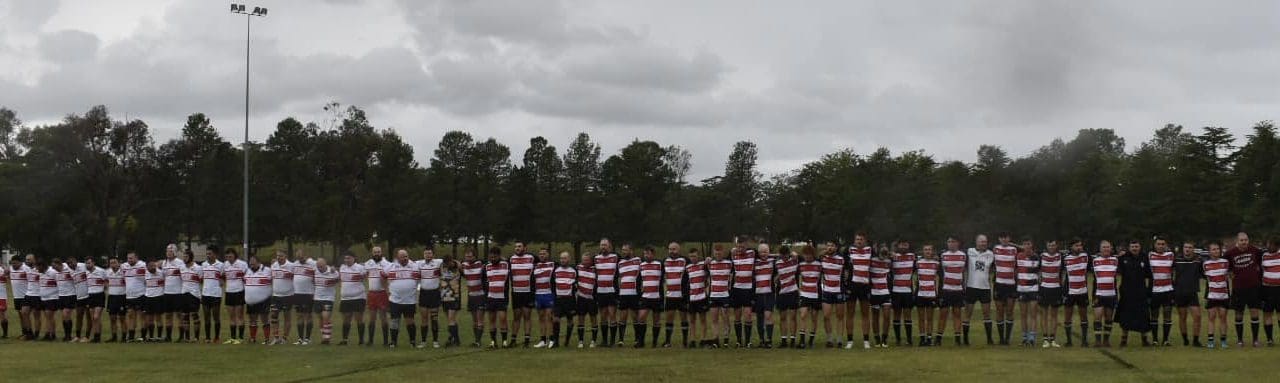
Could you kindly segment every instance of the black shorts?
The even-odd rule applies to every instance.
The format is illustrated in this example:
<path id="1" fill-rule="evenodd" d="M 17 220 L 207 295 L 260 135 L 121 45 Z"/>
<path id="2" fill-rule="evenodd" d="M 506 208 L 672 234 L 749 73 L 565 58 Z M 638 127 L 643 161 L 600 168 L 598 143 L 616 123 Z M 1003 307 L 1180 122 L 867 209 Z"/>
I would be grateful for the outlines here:
<path id="1" fill-rule="evenodd" d="M 686 312 L 693 314 L 700 314 L 708 312 L 709 308 L 708 305 L 708 301 L 705 299 L 701 299 L 699 300 L 686 302 Z"/>
<path id="2" fill-rule="evenodd" d="M 26 296 L 21 299 L 24 301 L 24 307 L 30 307 L 31 310 L 39 311 L 41 307 L 41 300 L 39 296 Z"/>
<path id="3" fill-rule="evenodd" d="M 1034 292 L 1019 292 L 1018 294 L 1017 301 L 1022 302 L 1036 302 L 1040 300 L 1040 294 L 1038 290 Z"/>
<path id="4" fill-rule="evenodd" d="M 660 299 L 640 299 L 640 308 L 652 312 L 662 312 L 664 308 L 664 304 L 663 300 L 659 298 Z"/>
<path id="5" fill-rule="evenodd" d="M 483 310 L 485 307 L 485 296 L 481 295 L 475 296 L 467 296 L 467 310 L 472 312 L 477 311 Z"/>
<path id="6" fill-rule="evenodd" d="M 640 303 L 640 299 L 639 295 L 619 295 L 618 300 L 618 308 L 621 310 L 636 310 L 641 308 Z"/>
<path id="7" fill-rule="evenodd" d="M 244 306 L 245 304 L 244 291 L 238 292 L 225 292 L 225 305 L 231 307 Z"/>
<path id="8" fill-rule="evenodd" d="M 709 300 L 709 308 L 728 308 L 730 305 L 730 297 L 709 297 L 708 302 Z"/>
<path id="9" fill-rule="evenodd" d="M 131 298 L 133 299 L 127 298 L 125 300 L 125 311 L 141 311 L 145 312 L 146 301 L 145 297 Z"/>
<path id="10" fill-rule="evenodd" d="M 511 294 L 511 306 L 513 309 L 530 308 L 534 307 L 535 300 L 533 292 L 524 292 L 514 293 Z"/>
<path id="11" fill-rule="evenodd" d="M 965 300 L 966 304 L 985 303 L 990 303 L 992 300 L 991 290 L 987 289 L 982 289 L 970 287 L 966 287 L 965 292 Z"/>
<path id="12" fill-rule="evenodd" d="M 1063 303 L 1063 290 L 1060 288 L 1042 288 L 1039 294 L 1040 296 L 1039 303 L 1041 307 L 1061 307 Z"/>
<path id="13" fill-rule="evenodd" d="M 1238 288 L 1231 292 L 1231 309 L 1237 311 L 1248 308 L 1261 309 L 1261 297 L 1260 288 L 1256 287 L 1251 288 Z"/>
<path id="14" fill-rule="evenodd" d="M 663 310 L 666 311 L 685 311 L 685 302 L 684 298 L 669 298 L 665 298 Z"/>
<path id="15" fill-rule="evenodd" d="M 275 296 L 271 296 L 269 300 L 270 304 L 270 309 L 276 311 L 287 311 L 291 309 L 293 305 L 293 300 L 292 296 L 283 296 L 279 297 Z"/>
<path id="16" fill-rule="evenodd" d="M 352 300 L 344 300 L 340 301 L 339 306 L 339 312 L 346 314 L 356 314 L 365 312 L 366 303 L 366 299 L 354 299 Z"/>
<path id="17" fill-rule="evenodd" d="M 1174 292 L 1169 291 L 1167 292 L 1153 293 L 1149 299 L 1149 307 L 1154 310 L 1163 307 L 1172 307 L 1174 302 Z"/>
<path id="18" fill-rule="evenodd" d="M 265 301 L 253 304 L 246 304 L 246 313 L 250 315 L 255 315 L 264 314 L 268 312 L 271 305 L 270 300 L 265 300 Z"/>
<path id="19" fill-rule="evenodd" d="M 594 315 L 598 313 L 599 309 L 596 299 L 592 299 L 577 297 L 575 305 L 575 315 Z"/>
<path id="20" fill-rule="evenodd" d="M 754 293 L 753 290 L 745 289 L 731 289 L 730 294 L 730 308 L 744 308 L 751 307 Z"/>
<path id="21" fill-rule="evenodd" d="M 1087 308 L 1089 305 L 1089 300 L 1088 295 L 1084 294 L 1077 294 L 1075 295 L 1069 294 L 1064 297 L 1063 304 L 1066 306 L 1083 308 Z"/>
<path id="22" fill-rule="evenodd" d="M 41 299 L 39 304 L 35 306 L 35 309 L 39 311 L 57 311 L 59 308 L 58 299 L 49 300 L 45 300 Z"/>
<path id="23" fill-rule="evenodd" d="M 416 308 L 414 304 L 406 304 L 390 303 L 388 310 L 391 318 L 413 318 Z"/>
<path id="24" fill-rule="evenodd" d="M 820 295 L 821 303 L 826 304 L 840 304 L 845 303 L 847 298 L 844 294 L 840 293 L 822 292 Z"/>
<path id="25" fill-rule="evenodd" d="M 601 308 L 616 307 L 618 297 L 616 293 L 597 293 L 595 297 L 594 301 L 598 309 Z"/>
<path id="26" fill-rule="evenodd" d="M 571 317 L 575 315 L 576 309 L 576 302 L 575 298 L 571 296 L 567 297 L 558 297 L 555 298 L 554 307 L 556 317 Z"/>
<path id="27" fill-rule="evenodd" d="M 144 297 L 143 306 L 142 311 L 147 314 L 163 314 L 167 312 L 166 303 L 166 298 L 163 294 L 159 296 L 151 297 Z"/>
<path id="28" fill-rule="evenodd" d="M 759 313 L 773 311 L 776 305 L 776 298 L 774 294 L 770 293 L 765 293 L 763 294 L 755 294 L 754 301 L 751 307 L 753 311 Z"/>
<path id="29" fill-rule="evenodd" d="M 962 308 L 967 306 L 967 298 L 965 292 L 961 291 L 944 291 L 939 302 L 941 308 Z"/>
<path id="30" fill-rule="evenodd" d="M 163 296 L 165 308 L 163 308 L 165 313 L 178 313 L 183 311 L 187 302 L 188 295 L 179 293 L 180 294 L 164 294 Z"/>
<path id="31" fill-rule="evenodd" d="M 461 302 L 457 300 L 450 301 L 442 301 L 440 308 L 446 311 L 459 311 L 461 308 Z"/>
<path id="32" fill-rule="evenodd" d="M 914 296 L 909 293 L 890 293 L 891 301 L 892 306 L 896 309 L 909 309 L 913 307 Z"/>
<path id="33" fill-rule="evenodd" d="M 98 293 L 94 293 L 90 294 L 87 300 L 88 307 L 93 308 L 100 308 L 105 307 L 106 299 L 105 291 Z"/>
<path id="34" fill-rule="evenodd" d="M 1261 303 L 1260 305 L 1263 312 L 1280 312 L 1280 286 L 1262 286 L 1259 291 L 1260 295 Z"/>
<path id="35" fill-rule="evenodd" d="M 72 309 L 77 307 L 77 303 L 78 301 L 75 296 L 59 296 L 58 301 L 59 309 Z"/>
<path id="36" fill-rule="evenodd" d="M 1095 296 L 1094 299 L 1094 304 L 1093 304 L 1095 308 L 1109 308 L 1113 309 L 1117 307 L 1118 302 L 1118 298 L 1115 296 Z"/>
<path id="37" fill-rule="evenodd" d="M 995 284 L 994 291 L 994 299 L 1001 301 L 1018 298 L 1018 293 L 1015 285 Z"/>
<path id="38" fill-rule="evenodd" d="M 1199 306 L 1199 299 L 1197 295 L 1193 293 L 1189 294 L 1178 292 L 1176 292 L 1174 298 L 1174 306 L 1181 308 Z"/>
<path id="39" fill-rule="evenodd" d="M 219 308 L 222 302 L 222 298 L 211 296 L 205 296 L 200 298 L 202 306 L 203 306 L 215 309 Z"/>
<path id="40" fill-rule="evenodd" d="M 791 292 L 789 293 L 781 293 L 776 296 L 776 303 L 777 309 L 781 311 L 794 310 L 798 308 L 798 292 Z"/>
<path id="41" fill-rule="evenodd" d="M 938 302 L 937 298 L 931 297 L 921 297 L 917 296 L 912 303 L 915 308 L 921 309 L 925 309 L 934 308 L 938 306 Z"/>
<path id="42" fill-rule="evenodd" d="M 851 302 L 869 302 L 871 289 L 869 284 L 859 283 L 851 283 L 846 290 L 846 301 Z"/>
<path id="43" fill-rule="evenodd" d="M 492 312 L 503 312 L 507 311 L 508 307 L 508 303 L 507 299 L 501 299 L 486 297 L 485 311 Z"/>
<path id="44" fill-rule="evenodd" d="M 75 301 L 74 306 L 76 308 L 88 308 L 90 305 L 89 297 L 87 295 L 85 298 L 81 298 L 77 297 Z"/>
<path id="45" fill-rule="evenodd" d="M 332 312 L 334 307 L 334 302 L 329 300 L 315 300 L 312 305 L 314 312 L 315 313 Z"/>
<path id="46" fill-rule="evenodd" d="M 1206 300 L 1205 304 L 1205 308 L 1208 309 L 1221 308 L 1225 310 L 1230 306 L 1230 300 L 1226 299 L 1220 300 Z"/>
<path id="47" fill-rule="evenodd" d="M 193 295 L 187 294 L 182 294 L 182 306 L 180 312 L 185 313 L 197 313 L 199 310 L 201 302 L 200 303 L 200 298 Z"/>
<path id="48" fill-rule="evenodd" d="M 809 308 L 811 310 L 820 310 L 822 306 L 822 302 L 820 298 L 813 298 L 799 297 L 799 307 L 805 308 Z"/>
<path id="49" fill-rule="evenodd" d="M 109 315 L 122 315 L 127 312 L 125 304 L 126 299 L 124 295 L 108 295 L 106 299 L 106 310 Z"/>
<path id="50" fill-rule="evenodd" d="M 871 308 L 876 309 L 887 305 L 891 305 L 892 301 L 890 295 L 876 295 L 872 294 L 870 298 L 870 304 Z"/>
<path id="51" fill-rule="evenodd" d="M 310 313 L 314 311 L 314 294 L 294 294 L 290 300 L 291 304 L 296 311 L 300 313 Z"/>
<path id="52" fill-rule="evenodd" d="M 440 290 L 436 289 L 437 290 L 419 290 L 418 299 L 418 306 L 423 308 L 436 309 L 441 306 L 441 295 Z M 514 299 L 519 299 L 520 294 L 515 294 Z"/>

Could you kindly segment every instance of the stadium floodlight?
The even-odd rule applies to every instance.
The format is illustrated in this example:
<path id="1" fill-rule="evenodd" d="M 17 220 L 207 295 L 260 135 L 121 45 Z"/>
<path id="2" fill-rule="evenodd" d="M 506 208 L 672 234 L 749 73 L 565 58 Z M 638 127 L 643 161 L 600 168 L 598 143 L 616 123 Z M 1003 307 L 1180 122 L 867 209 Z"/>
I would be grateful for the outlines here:
<path id="1" fill-rule="evenodd" d="M 254 7 L 252 12 L 246 12 L 246 5 L 232 3 L 231 12 L 237 14 L 242 14 L 246 16 L 246 33 L 245 58 L 246 62 L 245 83 L 245 104 L 243 155 L 243 249 L 243 256 L 250 257 L 249 222 L 249 133 L 250 81 L 250 47 L 251 25 L 252 16 L 263 17 L 267 16 L 267 8 Z"/>

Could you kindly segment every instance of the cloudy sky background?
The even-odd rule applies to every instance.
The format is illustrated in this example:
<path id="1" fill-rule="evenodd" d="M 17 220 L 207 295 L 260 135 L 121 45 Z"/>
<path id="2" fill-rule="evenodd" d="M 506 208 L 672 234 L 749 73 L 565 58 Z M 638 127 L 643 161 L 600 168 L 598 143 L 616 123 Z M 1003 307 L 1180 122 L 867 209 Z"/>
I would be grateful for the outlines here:
<path id="1" fill-rule="evenodd" d="M 789 170 L 831 151 L 850 147 L 863 154 L 883 145 L 899 152 L 923 148 L 940 159 L 972 160 L 979 143 L 998 144 L 1021 156 L 1057 137 L 1070 138 L 1081 128 L 1115 128 L 1133 147 L 1170 121 L 1189 127 L 1224 126 L 1242 137 L 1257 120 L 1276 119 L 1280 106 L 1280 2 L 1112 1 L 804 1 L 588 1 L 584 0 L 436 1 L 258 1 L 249 5 L 269 7 L 270 17 L 253 20 L 252 140 L 263 140 L 285 116 L 324 123 L 330 116 L 320 108 L 330 100 L 367 109 L 375 126 L 395 129 L 414 146 L 419 161 L 426 163 L 444 131 L 461 130 L 506 142 L 518 159 L 531 137 L 543 135 L 562 150 L 577 131 L 588 131 L 610 155 L 635 138 L 685 146 L 694 154 L 691 181 L 719 173 L 734 140 L 759 142 L 761 171 L 768 174 Z M 161 142 L 175 136 L 188 113 L 205 112 L 228 140 L 239 142 L 243 130 L 244 17 L 228 14 L 228 3 L 212 1 L 0 1 L 0 104 L 15 110 L 30 125 L 50 122 L 97 104 L 106 104 L 116 118 L 144 118 Z"/>

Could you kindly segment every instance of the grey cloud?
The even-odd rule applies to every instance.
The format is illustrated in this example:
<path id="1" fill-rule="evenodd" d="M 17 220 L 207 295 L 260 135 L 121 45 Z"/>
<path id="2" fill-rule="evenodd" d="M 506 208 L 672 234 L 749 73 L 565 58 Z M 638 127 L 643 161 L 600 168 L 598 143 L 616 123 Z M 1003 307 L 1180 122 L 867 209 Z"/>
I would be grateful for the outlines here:
<path id="1" fill-rule="evenodd" d="M 64 30 L 40 36 L 39 47 L 43 58 L 55 62 L 79 62 L 93 59 L 97 54 L 100 42 L 96 35 L 76 30 Z"/>

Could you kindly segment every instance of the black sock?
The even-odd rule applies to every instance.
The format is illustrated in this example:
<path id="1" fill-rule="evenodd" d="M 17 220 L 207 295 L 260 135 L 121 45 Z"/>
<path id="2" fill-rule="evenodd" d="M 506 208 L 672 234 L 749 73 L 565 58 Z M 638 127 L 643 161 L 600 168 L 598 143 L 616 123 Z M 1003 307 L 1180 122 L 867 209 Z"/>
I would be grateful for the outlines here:
<path id="1" fill-rule="evenodd" d="M 1063 323 L 1063 327 L 1065 334 L 1067 344 L 1073 344 L 1073 333 L 1072 326 L 1073 328 L 1073 323 L 1069 321 Z M 1084 336 L 1082 333 L 1082 337 Z"/>
<path id="2" fill-rule="evenodd" d="M 1237 337 L 1238 342 L 1244 342 L 1244 325 L 1243 319 L 1235 320 L 1234 326 L 1236 331 Z"/>
<path id="3" fill-rule="evenodd" d="M 901 334 L 902 320 L 893 320 L 892 325 L 896 344 L 897 343 L 901 344 Z"/>
<path id="4" fill-rule="evenodd" d="M 365 338 L 366 326 L 364 325 L 358 324 L 356 325 L 358 336 L 359 344 L 364 344 L 365 342 Z M 372 335 L 372 333 L 369 334 Z"/>
<path id="5" fill-rule="evenodd" d="M 964 345 L 969 343 L 969 337 L 971 325 L 969 321 L 965 320 L 966 321 L 962 321 L 962 337 Z"/>
<path id="6" fill-rule="evenodd" d="M 908 340 L 912 339 L 913 329 L 913 324 L 912 320 L 908 319 L 903 321 L 903 327 L 905 328 L 906 336 Z M 926 331 L 922 331 L 922 334 L 928 333 Z"/>
<path id="7" fill-rule="evenodd" d="M 388 344 L 389 340 L 389 331 L 388 327 L 385 323 L 382 327 L 383 343 L 384 345 Z M 372 332 L 371 330 L 370 334 L 371 340 L 370 338 L 370 343 L 372 343 Z M 371 323 L 370 327 L 372 328 L 373 326 Z"/>
<path id="8" fill-rule="evenodd" d="M 654 323 L 651 329 L 653 333 L 652 336 L 651 344 L 654 348 L 658 346 L 658 340 L 661 333 L 661 329 L 660 324 Z"/>
<path id="9" fill-rule="evenodd" d="M 1267 323 L 1264 327 L 1267 341 L 1269 343 L 1273 342 L 1273 326 L 1271 323 Z"/>
<path id="10" fill-rule="evenodd" d="M 580 343 L 584 341 L 584 326 L 580 324 L 576 326 L 578 338 Z"/>
<path id="11" fill-rule="evenodd" d="M 1088 336 L 1088 324 L 1087 320 L 1080 324 L 1081 342 L 1083 344 L 1087 344 Z"/>
<path id="12" fill-rule="evenodd" d="M 64 337 L 69 338 L 71 337 L 72 329 L 72 321 L 70 320 L 63 320 L 62 325 L 63 323 Z"/>
<path id="13" fill-rule="evenodd" d="M 1257 342 L 1259 338 L 1259 328 L 1260 324 L 1259 320 L 1255 318 L 1256 319 L 1252 319 L 1250 324 L 1252 339 L 1253 342 Z"/>
<path id="14" fill-rule="evenodd" d="M 734 321 L 734 327 L 735 337 L 738 344 L 744 344 L 742 334 L 743 330 L 741 321 Z"/>
<path id="15" fill-rule="evenodd" d="M 1163 322 L 1162 331 L 1163 329 L 1162 338 L 1162 342 L 1168 342 L 1172 327 L 1173 323 L 1172 319 L 1168 319 Z"/>
<path id="16" fill-rule="evenodd" d="M 625 321 L 617 323 L 618 331 L 618 335 L 617 342 L 621 343 L 625 341 L 626 336 L 625 335 L 627 326 L 626 326 Z"/>
<path id="17" fill-rule="evenodd" d="M 998 320 L 996 323 L 998 334 L 999 341 L 1003 344 L 1005 341 L 1005 322 L 1002 320 Z M 987 326 L 987 330 L 990 331 L 990 326 Z M 988 340 L 990 343 L 990 335 L 988 335 Z"/>
<path id="18" fill-rule="evenodd" d="M 598 333 L 600 326 L 593 326 L 591 331 L 592 333 L 592 342 L 595 342 L 597 339 L 599 334 Z"/>
<path id="19" fill-rule="evenodd" d="M 682 341 L 686 343 L 690 342 L 689 335 L 689 322 L 685 321 L 681 321 L 681 327 Z"/>
<path id="20" fill-rule="evenodd" d="M 766 332 L 764 337 L 762 337 L 762 342 L 767 343 L 765 344 L 770 344 L 773 338 L 773 334 L 774 326 L 773 324 L 766 324 L 765 326 Z"/>
<path id="21" fill-rule="evenodd" d="M 666 333 L 664 340 L 664 344 L 669 344 L 671 340 L 672 336 L 674 332 L 674 324 L 669 322 L 664 325 Z"/>
<path id="22" fill-rule="evenodd" d="M 407 330 L 410 344 L 415 344 L 417 339 L 416 334 L 417 336 L 416 326 L 410 324 L 407 326 Z"/>
<path id="23" fill-rule="evenodd" d="M 636 341 L 635 343 L 639 345 L 643 345 L 645 338 L 645 324 L 641 322 L 633 322 L 632 326 L 635 334 Z"/>
<path id="24" fill-rule="evenodd" d="M 476 345 L 482 342 L 483 338 L 483 328 L 481 327 L 473 327 L 473 333 Z"/>
<path id="25" fill-rule="evenodd" d="M 744 323 L 743 327 L 744 341 L 745 339 L 744 344 L 750 344 L 752 335 L 751 328 L 751 323 Z"/>
<path id="26" fill-rule="evenodd" d="M 460 343 L 459 326 L 455 324 L 448 326 L 448 330 L 450 337 L 450 341 L 456 344 Z M 557 326 L 556 331 L 557 337 L 559 333 L 559 326 Z"/>

